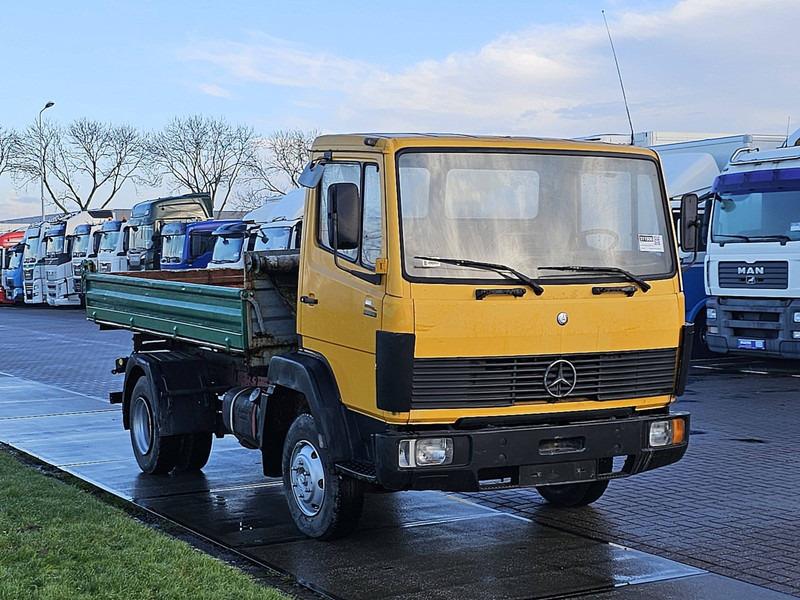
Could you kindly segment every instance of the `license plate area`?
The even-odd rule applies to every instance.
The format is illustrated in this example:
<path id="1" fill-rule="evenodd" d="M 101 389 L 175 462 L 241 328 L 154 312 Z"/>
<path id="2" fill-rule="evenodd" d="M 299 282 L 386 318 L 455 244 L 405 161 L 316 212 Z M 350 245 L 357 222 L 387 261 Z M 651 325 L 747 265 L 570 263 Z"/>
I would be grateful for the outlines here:
<path id="1" fill-rule="evenodd" d="M 761 339 L 753 339 L 739 338 L 737 346 L 738 349 L 757 350 L 765 350 L 765 340 Z"/>
<path id="2" fill-rule="evenodd" d="M 598 460 L 575 461 L 519 467 L 519 486 L 530 486 L 572 482 L 589 481 L 597 478 Z"/>

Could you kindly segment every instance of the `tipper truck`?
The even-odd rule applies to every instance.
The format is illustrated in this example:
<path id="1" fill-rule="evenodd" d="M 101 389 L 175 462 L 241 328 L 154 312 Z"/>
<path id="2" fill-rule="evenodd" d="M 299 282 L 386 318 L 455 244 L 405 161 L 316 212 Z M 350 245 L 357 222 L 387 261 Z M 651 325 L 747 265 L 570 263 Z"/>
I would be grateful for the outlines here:
<path id="1" fill-rule="evenodd" d="M 115 372 L 125 374 L 122 389 L 110 395 L 119 404 L 139 468 L 152 475 L 203 468 L 209 457 L 213 436 L 234 435 L 242 445 L 261 453 L 264 476 L 281 477 L 291 516 L 303 534 L 324 540 L 344 535 L 356 527 L 366 491 L 431 490 L 471 491 L 533 485 L 550 504 L 579 507 L 599 499 L 611 481 L 676 462 L 689 444 L 689 414 L 669 410 L 684 388 L 693 336 L 692 325 L 685 323 L 677 244 L 658 156 L 648 149 L 531 138 L 375 134 L 318 137 L 300 183 L 307 187 L 300 249 L 245 252 L 245 268 L 84 275 L 87 318 L 102 327 L 132 330 L 133 353 L 116 361 Z M 697 196 L 685 196 L 682 219 L 683 249 L 692 251 L 697 227 Z"/>

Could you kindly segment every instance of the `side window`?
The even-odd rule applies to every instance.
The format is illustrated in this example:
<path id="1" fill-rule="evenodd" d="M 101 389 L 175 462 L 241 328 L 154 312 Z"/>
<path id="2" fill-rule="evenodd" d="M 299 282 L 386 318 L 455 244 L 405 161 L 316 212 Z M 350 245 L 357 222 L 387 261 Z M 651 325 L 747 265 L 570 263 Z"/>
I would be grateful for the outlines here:
<path id="1" fill-rule="evenodd" d="M 318 215 L 318 243 L 324 248 L 331 249 L 328 240 L 328 223 L 327 219 L 328 211 L 327 201 L 328 189 L 331 184 L 344 182 L 355 183 L 361 192 L 361 165 L 357 163 L 330 163 L 325 166 L 320 186 L 319 208 Z M 356 260 L 358 253 L 358 248 L 350 250 L 340 250 L 339 254 L 351 260 Z"/>
<path id="2" fill-rule="evenodd" d="M 367 164 L 364 169 L 363 205 L 362 246 L 361 262 L 365 267 L 374 268 L 376 260 L 380 257 L 382 245 L 382 222 L 380 178 L 377 165 Z"/>

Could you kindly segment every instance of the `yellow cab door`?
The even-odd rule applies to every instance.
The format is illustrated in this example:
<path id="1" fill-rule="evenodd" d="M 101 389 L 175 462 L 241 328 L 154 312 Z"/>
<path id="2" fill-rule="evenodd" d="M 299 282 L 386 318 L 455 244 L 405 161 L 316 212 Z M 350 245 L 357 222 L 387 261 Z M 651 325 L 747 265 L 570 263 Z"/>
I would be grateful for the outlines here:
<path id="1" fill-rule="evenodd" d="M 363 413 L 378 416 L 375 399 L 375 356 L 376 334 L 382 323 L 382 305 L 385 292 L 385 278 L 375 272 L 376 261 L 382 254 L 384 234 L 383 197 L 384 187 L 382 161 L 380 154 L 353 154 L 343 158 L 336 157 L 326 165 L 320 184 L 311 193 L 312 201 L 307 213 L 308 223 L 304 223 L 298 326 L 303 348 L 322 354 L 331 366 L 343 401 L 348 407 Z M 334 183 L 352 183 L 358 186 L 361 200 L 361 233 L 358 247 L 351 250 L 339 250 L 336 264 L 328 233 L 328 189 Z"/>

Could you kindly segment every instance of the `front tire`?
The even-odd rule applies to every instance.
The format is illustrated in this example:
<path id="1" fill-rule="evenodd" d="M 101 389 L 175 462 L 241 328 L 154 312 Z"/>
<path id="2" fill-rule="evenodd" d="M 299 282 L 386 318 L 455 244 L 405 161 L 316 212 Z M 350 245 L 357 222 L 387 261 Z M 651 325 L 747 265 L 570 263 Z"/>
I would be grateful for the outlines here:
<path id="1" fill-rule="evenodd" d="M 567 508 L 585 506 L 594 502 L 600 498 L 606 490 L 609 484 L 608 480 L 603 481 L 598 481 L 547 486 L 540 486 L 536 488 L 538 493 L 550 504 L 555 506 Z"/>
<path id="2" fill-rule="evenodd" d="M 297 417 L 287 434 L 283 449 L 282 462 L 283 486 L 290 512 L 295 523 L 302 533 L 310 537 L 322 540 L 330 540 L 347 535 L 356 527 L 363 508 L 363 487 L 360 481 L 338 474 L 327 453 L 319 444 L 319 434 L 312 416 L 305 414 Z"/>
<path id="3" fill-rule="evenodd" d="M 151 398 L 151 391 L 146 377 L 140 377 L 133 388 L 129 410 L 130 435 L 133 451 L 138 464 L 142 471 L 149 474 L 167 474 L 176 466 L 179 457 L 180 443 L 180 436 L 162 436 L 159 429 L 157 408 Z"/>

